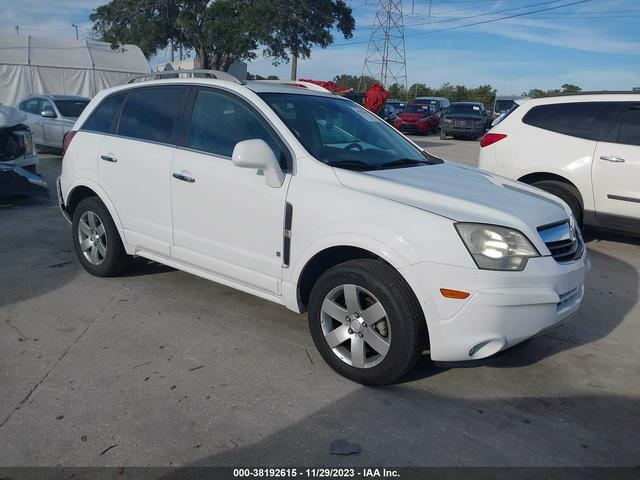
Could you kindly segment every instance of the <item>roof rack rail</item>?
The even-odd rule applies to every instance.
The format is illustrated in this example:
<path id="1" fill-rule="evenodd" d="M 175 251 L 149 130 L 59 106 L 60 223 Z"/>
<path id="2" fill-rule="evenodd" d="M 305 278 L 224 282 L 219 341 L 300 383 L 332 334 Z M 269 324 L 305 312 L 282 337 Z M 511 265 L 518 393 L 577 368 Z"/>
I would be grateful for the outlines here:
<path id="1" fill-rule="evenodd" d="M 210 78 L 228 81 L 242 85 L 246 84 L 232 75 L 226 72 L 216 70 L 194 69 L 196 70 L 179 69 L 177 70 L 160 71 L 133 77 L 127 83 L 129 84 L 141 81 L 166 78 L 179 78 L 182 76 L 186 76 L 183 78 Z"/>

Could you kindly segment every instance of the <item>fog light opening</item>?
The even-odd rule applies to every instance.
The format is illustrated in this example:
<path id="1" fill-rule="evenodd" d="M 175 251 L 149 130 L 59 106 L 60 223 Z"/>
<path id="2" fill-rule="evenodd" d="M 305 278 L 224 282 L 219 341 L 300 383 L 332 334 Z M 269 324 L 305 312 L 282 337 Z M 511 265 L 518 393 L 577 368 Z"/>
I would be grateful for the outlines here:
<path id="1" fill-rule="evenodd" d="M 476 358 L 485 358 L 490 356 L 498 352 L 504 348 L 505 344 L 504 339 L 491 339 L 479 343 L 472 347 L 469 351 L 469 357 Z"/>

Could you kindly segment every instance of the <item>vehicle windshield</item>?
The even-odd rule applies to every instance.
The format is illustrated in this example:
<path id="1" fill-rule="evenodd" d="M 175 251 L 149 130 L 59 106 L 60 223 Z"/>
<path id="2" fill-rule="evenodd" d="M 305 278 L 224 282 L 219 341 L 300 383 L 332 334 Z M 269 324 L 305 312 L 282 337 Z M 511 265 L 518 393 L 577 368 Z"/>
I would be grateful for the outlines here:
<path id="1" fill-rule="evenodd" d="M 429 110 L 422 105 L 409 105 L 405 108 L 404 113 L 418 113 L 423 114 L 427 112 Z"/>
<path id="2" fill-rule="evenodd" d="M 74 118 L 78 118 L 81 114 L 90 101 L 87 100 L 56 100 L 55 102 L 56 106 L 63 117 Z"/>
<path id="3" fill-rule="evenodd" d="M 351 101 L 336 97 L 279 93 L 262 93 L 261 97 L 276 113 L 311 155 L 325 164 L 341 168 L 364 171 L 406 167 L 438 163 L 443 161 L 425 153 L 408 141 L 399 133 L 376 115 Z"/>
<path id="4" fill-rule="evenodd" d="M 510 100 L 508 99 L 506 100 L 496 100 L 494 109 L 496 113 L 503 113 L 509 110 L 515 104 L 514 100 Z"/>
<path id="5" fill-rule="evenodd" d="M 481 116 L 481 111 L 480 106 L 472 104 L 465 104 L 462 103 L 458 104 L 451 104 L 447 110 L 447 114 L 459 114 Z"/>

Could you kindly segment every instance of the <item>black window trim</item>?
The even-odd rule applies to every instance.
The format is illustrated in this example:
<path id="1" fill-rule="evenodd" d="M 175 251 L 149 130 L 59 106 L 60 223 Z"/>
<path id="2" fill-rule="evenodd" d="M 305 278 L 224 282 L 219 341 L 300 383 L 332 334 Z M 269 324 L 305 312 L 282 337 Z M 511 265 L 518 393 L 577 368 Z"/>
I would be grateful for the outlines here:
<path id="1" fill-rule="evenodd" d="M 621 145 L 632 146 L 640 146 L 640 143 L 634 144 L 625 143 L 620 140 L 620 135 L 624 124 L 628 114 L 630 110 L 640 110 L 640 102 L 634 101 L 628 101 L 624 103 L 624 108 L 621 108 L 618 114 L 613 126 L 605 137 L 607 143 L 613 143 Z M 615 131 L 615 135 L 611 134 Z"/>
<path id="2" fill-rule="evenodd" d="M 80 128 L 81 131 L 117 137 L 120 136 L 116 134 L 122 112 L 122 108 L 126 102 L 131 91 L 124 90 L 120 90 L 109 95 L 102 99 L 102 100 L 91 112 Z M 117 113 L 112 120 L 109 130 L 109 132 L 103 132 L 86 128 L 85 126 L 102 106 L 110 99 L 120 95 L 124 95 L 124 99 L 118 109 Z"/>
<path id="3" fill-rule="evenodd" d="M 284 173 L 294 174 L 295 165 L 293 151 L 288 142 L 280 134 L 272 121 L 265 116 L 257 105 L 233 91 L 220 86 L 197 85 L 192 87 L 192 91 L 187 96 L 187 100 L 183 115 L 182 127 L 178 135 L 176 147 L 183 150 L 199 153 L 226 160 L 231 160 L 231 157 L 197 149 L 192 148 L 188 146 L 188 141 L 192 118 L 193 111 L 198 93 L 202 90 L 207 90 L 232 97 L 243 104 L 254 112 L 259 118 L 263 120 L 265 128 L 269 131 L 279 144 L 282 151 L 285 155 L 286 163 L 286 167 L 282 169 Z"/>

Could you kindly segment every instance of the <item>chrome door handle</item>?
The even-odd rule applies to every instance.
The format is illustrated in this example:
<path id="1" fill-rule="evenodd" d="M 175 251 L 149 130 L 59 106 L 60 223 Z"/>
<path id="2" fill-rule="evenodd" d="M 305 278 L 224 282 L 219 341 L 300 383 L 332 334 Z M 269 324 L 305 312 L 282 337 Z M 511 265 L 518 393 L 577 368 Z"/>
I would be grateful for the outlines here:
<path id="1" fill-rule="evenodd" d="M 599 159 L 615 163 L 620 163 L 625 162 L 625 159 L 621 157 L 614 155 L 604 155 L 599 157 L 601 158 Z"/>
<path id="2" fill-rule="evenodd" d="M 100 158 L 105 161 L 111 162 L 113 163 L 117 162 L 117 158 L 111 155 L 106 154 L 102 154 Z"/>
<path id="3" fill-rule="evenodd" d="M 183 181 L 190 183 L 194 183 L 195 182 L 195 178 L 178 172 L 173 172 L 172 176 L 177 179 Z"/>

